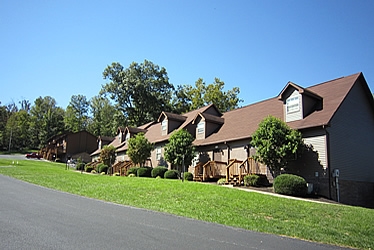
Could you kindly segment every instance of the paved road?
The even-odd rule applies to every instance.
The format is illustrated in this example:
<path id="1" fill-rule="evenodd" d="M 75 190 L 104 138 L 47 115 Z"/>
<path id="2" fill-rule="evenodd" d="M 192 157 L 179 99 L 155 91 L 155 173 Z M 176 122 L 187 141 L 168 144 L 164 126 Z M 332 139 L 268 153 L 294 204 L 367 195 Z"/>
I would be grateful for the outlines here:
<path id="1" fill-rule="evenodd" d="M 180 217 L 131 207 L 114 204 L 78 196 L 45 188 L 0 175 L 0 249 L 304 249 L 341 249 L 333 246 L 318 244 L 282 237 L 254 232 Z"/>

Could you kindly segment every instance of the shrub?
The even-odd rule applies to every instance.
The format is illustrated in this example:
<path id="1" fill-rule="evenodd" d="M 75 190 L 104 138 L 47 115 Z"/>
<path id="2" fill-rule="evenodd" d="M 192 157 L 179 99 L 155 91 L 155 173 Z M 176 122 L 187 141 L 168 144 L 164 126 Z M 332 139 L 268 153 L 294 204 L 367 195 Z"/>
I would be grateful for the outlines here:
<path id="1" fill-rule="evenodd" d="M 164 178 L 169 179 L 178 179 L 179 173 L 177 170 L 169 170 L 165 172 L 164 177 Z"/>
<path id="2" fill-rule="evenodd" d="M 274 186 L 274 192 L 276 193 L 295 196 L 305 196 L 307 193 L 307 184 L 304 178 L 301 177 L 296 175 L 288 174 L 281 174 L 274 179 L 273 188 Z"/>
<path id="3" fill-rule="evenodd" d="M 184 172 L 184 180 L 191 181 L 193 181 L 193 174 L 189 172 Z"/>
<path id="4" fill-rule="evenodd" d="M 164 175 L 166 171 L 167 171 L 169 170 L 165 167 L 163 166 L 159 166 L 157 167 L 153 169 L 152 168 L 151 175 L 154 179 L 155 178 L 159 176 L 159 177 L 164 178 Z"/>
<path id="5" fill-rule="evenodd" d="M 83 171 L 81 170 L 85 170 L 85 164 L 82 162 L 80 162 L 76 164 L 76 170 Z"/>
<path id="6" fill-rule="evenodd" d="M 94 168 L 91 172 L 92 174 L 96 174 L 97 173 L 95 169 Z"/>
<path id="7" fill-rule="evenodd" d="M 100 175 L 106 175 L 106 172 L 101 172 Z"/>
<path id="8" fill-rule="evenodd" d="M 127 176 L 129 177 L 136 177 L 136 175 L 132 173 Z"/>
<path id="9" fill-rule="evenodd" d="M 253 186 L 257 187 L 260 186 L 260 177 L 258 175 L 252 174 L 250 175 L 248 175 L 244 177 L 244 182 L 245 186 Z"/>
<path id="10" fill-rule="evenodd" d="M 140 177 L 151 177 L 151 173 L 152 169 L 151 167 L 142 167 L 138 169 L 137 172 L 137 176 Z"/>
<path id="11" fill-rule="evenodd" d="M 87 165 L 85 167 L 85 172 L 86 172 L 90 173 L 93 169 L 94 170 L 93 166 Z"/>
<path id="12" fill-rule="evenodd" d="M 140 168 L 138 167 L 132 167 L 128 169 L 126 175 L 135 174 L 133 175 L 137 176 L 137 170 Z"/>
<path id="13" fill-rule="evenodd" d="M 98 172 L 100 173 L 104 172 L 107 173 L 108 167 L 108 166 L 103 163 L 101 163 L 97 165 Z"/>
<path id="14" fill-rule="evenodd" d="M 217 183 L 219 185 L 224 185 L 226 183 L 226 179 L 224 178 L 222 178 L 218 180 Z"/>
<path id="15" fill-rule="evenodd" d="M 113 175 L 114 176 L 120 176 L 120 173 L 119 172 L 115 172 Z"/>

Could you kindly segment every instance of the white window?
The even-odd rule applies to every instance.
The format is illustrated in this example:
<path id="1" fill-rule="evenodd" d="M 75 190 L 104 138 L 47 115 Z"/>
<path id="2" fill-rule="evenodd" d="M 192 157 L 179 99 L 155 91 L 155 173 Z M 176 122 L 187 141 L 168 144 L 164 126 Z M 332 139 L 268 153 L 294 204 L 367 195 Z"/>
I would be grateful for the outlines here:
<path id="1" fill-rule="evenodd" d="M 130 138 L 130 133 L 127 133 L 125 139 L 127 142 Z"/>
<path id="2" fill-rule="evenodd" d="M 167 120 L 165 120 L 167 119 L 163 120 L 161 124 L 162 128 L 162 131 L 165 131 L 167 128 Z"/>
<path id="3" fill-rule="evenodd" d="M 201 122 L 197 124 L 197 133 L 200 134 L 204 133 L 205 127 L 205 122 L 201 121 Z"/>
<path id="4" fill-rule="evenodd" d="M 157 147 L 156 150 L 156 160 L 161 160 L 162 152 L 162 151 L 161 147 Z"/>
<path id="5" fill-rule="evenodd" d="M 299 96 L 294 96 L 296 97 L 291 97 L 287 99 L 286 103 L 287 113 L 296 112 L 300 110 Z"/>

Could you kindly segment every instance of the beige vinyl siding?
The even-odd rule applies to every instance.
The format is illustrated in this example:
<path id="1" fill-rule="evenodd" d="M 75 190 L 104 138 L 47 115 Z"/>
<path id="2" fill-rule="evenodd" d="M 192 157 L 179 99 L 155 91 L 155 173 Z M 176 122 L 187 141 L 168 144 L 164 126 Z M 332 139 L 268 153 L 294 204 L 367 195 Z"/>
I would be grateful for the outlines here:
<path id="1" fill-rule="evenodd" d="M 327 153 L 326 140 L 326 136 L 324 135 L 315 135 L 315 136 L 304 138 L 303 137 L 304 142 L 306 145 L 310 145 L 312 146 L 314 151 L 317 153 L 318 157 L 318 159 L 323 168 L 327 168 Z"/>
<path id="2" fill-rule="evenodd" d="M 340 178 L 344 180 L 374 182 L 374 115 L 367 95 L 358 81 L 353 87 L 334 116 L 331 122 L 331 127 L 328 128 L 330 141 L 330 158 L 331 170 L 336 168 L 340 170 Z"/>

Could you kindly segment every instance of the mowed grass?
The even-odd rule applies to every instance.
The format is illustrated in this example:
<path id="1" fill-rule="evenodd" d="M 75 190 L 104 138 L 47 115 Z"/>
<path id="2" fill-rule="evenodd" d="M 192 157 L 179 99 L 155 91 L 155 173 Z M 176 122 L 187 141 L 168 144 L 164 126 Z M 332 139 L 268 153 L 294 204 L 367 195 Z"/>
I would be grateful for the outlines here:
<path id="1" fill-rule="evenodd" d="M 84 174 L 71 170 L 65 170 L 65 164 L 60 164 L 34 160 L 19 161 L 17 165 L 12 166 L 12 161 L 0 159 L 0 174 L 6 175 L 32 183 L 47 187 L 80 195 L 121 204 L 154 210 L 245 229 L 293 237 L 318 242 L 364 249 L 371 249 L 374 245 L 374 210 L 365 208 L 330 204 L 323 204 L 294 200 L 208 184 L 164 179 L 119 177 Z"/>

